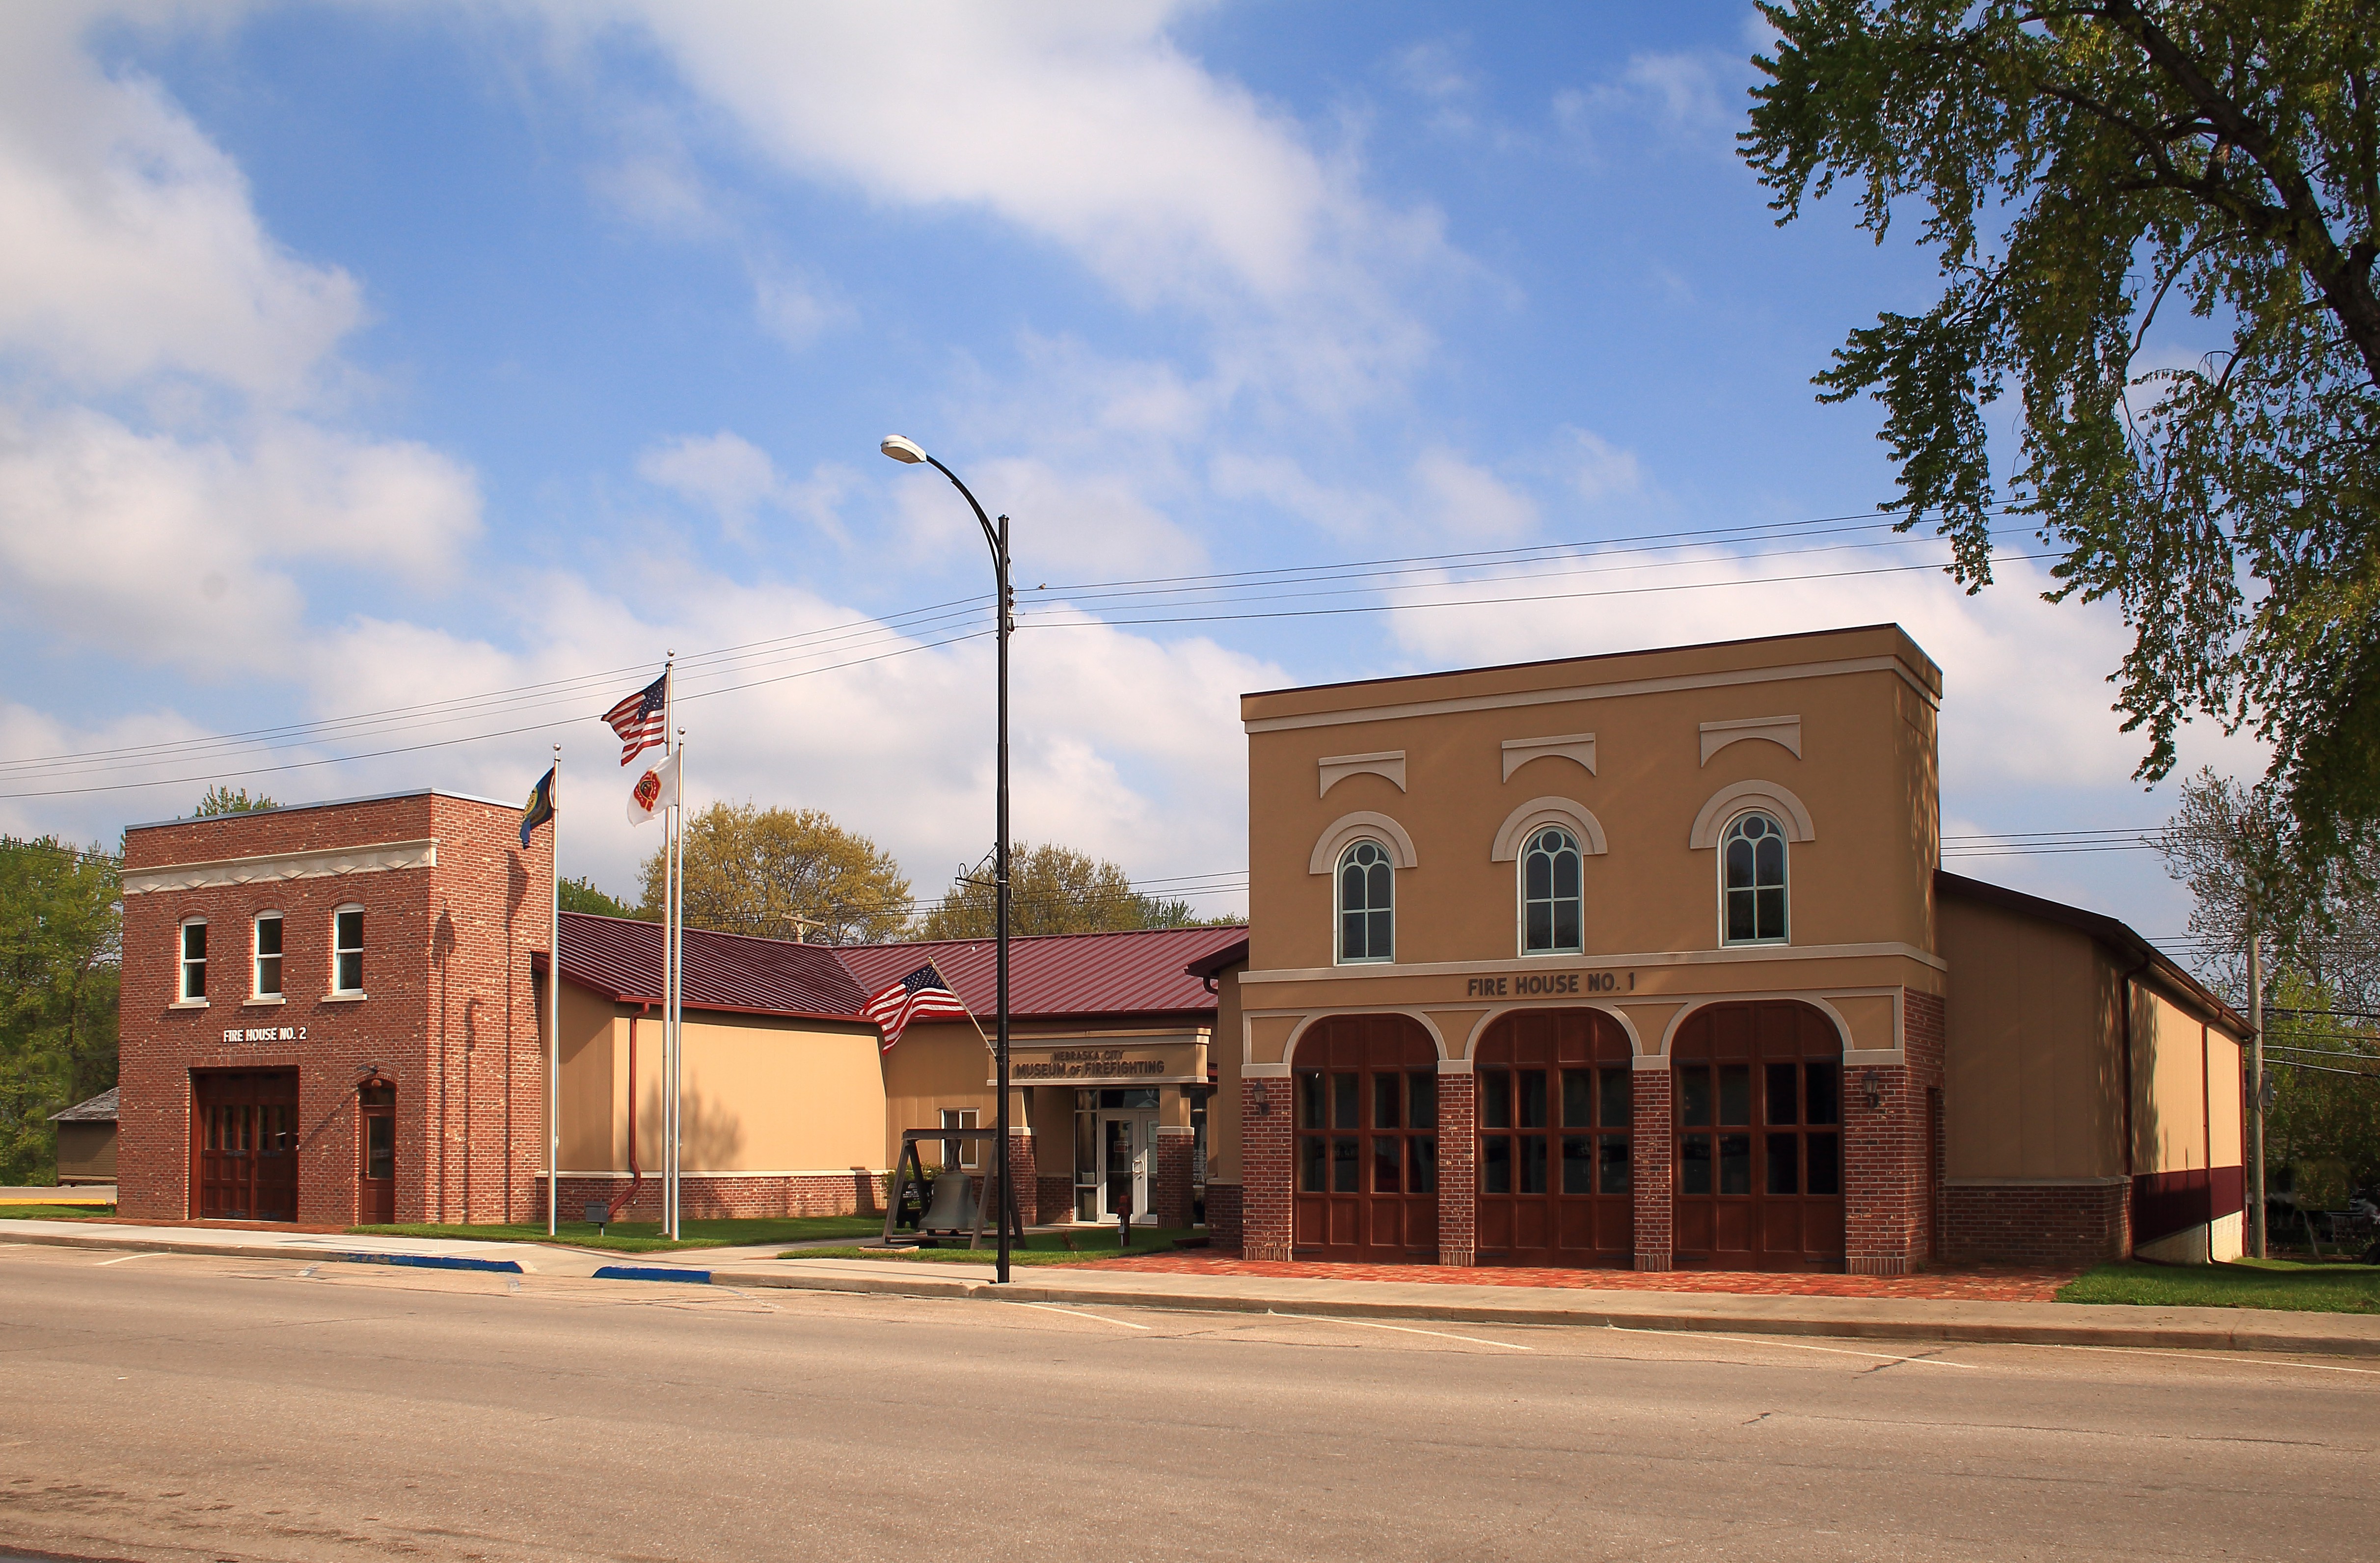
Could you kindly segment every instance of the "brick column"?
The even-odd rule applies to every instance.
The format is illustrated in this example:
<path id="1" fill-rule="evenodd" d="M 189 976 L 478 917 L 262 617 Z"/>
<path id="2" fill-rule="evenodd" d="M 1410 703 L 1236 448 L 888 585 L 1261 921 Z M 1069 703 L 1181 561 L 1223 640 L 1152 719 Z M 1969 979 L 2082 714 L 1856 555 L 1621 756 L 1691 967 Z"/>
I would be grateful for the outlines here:
<path id="1" fill-rule="evenodd" d="M 1633 1072 L 1631 1158 L 1634 1266 L 1638 1271 L 1666 1271 L 1673 1267 L 1673 1182 L 1672 1074 L 1667 1068 Z"/>
<path id="2" fill-rule="evenodd" d="M 1928 1154 L 1929 1089 L 1940 1089 L 1943 1074 L 1943 1005 L 1938 997 L 1903 990 L 1904 1064 L 1846 1066 L 1843 1084 L 1845 1146 L 1846 1268 L 1850 1273 L 1889 1276 L 1913 1273 L 1926 1261 L 1936 1196 L 1933 1159 Z"/>
<path id="3" fill-rule="evenodd" d="M 1292 1082 L 1284 1077 L 1257 1077 L 1243 1079 L 1242 1202 L 1242 1249 L 1245 1259 L 1286 1261 L 1290 1258 L 1293 1240 L 1293 1182 Z"/>
<path id="4" fill-rule="evenodd" d="M 1153 1218 L 1160 1228 L 1189 1228 L 1192 1224 L 1192 1166 L 1195 1139 L 1189 1127 L 1160 1124 L 1157 1129 L 1156 1161 L 1151 1196 Z"/>
<path id="5" fill-rule="evenodd" d="M 1030 1129 L 1011 1123 L 1006 1170 L 1016 1194 L 1020 1220 L 1028 1223 L 1039 1221 L 1035 1139 Z M 1000 1212 L 990 1212 L 992 1220 L 997 1221 Z"/>
<path id="6" fill-rule="evenodd" d="M 1243 1243 L 1242 1204 L 1242 1185 L 1209 1181 L 1206 1186 L 1206 1207 L 1207 1224 L 1212 1247 L 1219 1249 L 1238 1248 Z"/>
<path id="7" fill-rule="evenodd" d="M 1477 1123 L 1477 1094 L 1475 1075 L 1467 1071 L 1460 1073 L 1440 1072 L 1438 1077 L 1438 1212 L 1439 1264 L 1450 1266 L 1469 1266 L 1475 1264 Z"/>

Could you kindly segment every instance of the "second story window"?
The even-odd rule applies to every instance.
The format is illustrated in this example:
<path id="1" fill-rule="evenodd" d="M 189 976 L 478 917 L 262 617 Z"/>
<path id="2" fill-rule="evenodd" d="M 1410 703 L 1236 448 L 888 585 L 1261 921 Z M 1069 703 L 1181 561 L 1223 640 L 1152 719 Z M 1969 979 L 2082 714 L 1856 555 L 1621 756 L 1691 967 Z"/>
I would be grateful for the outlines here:
<path id="1" fill-rule="evenodd" d="M 340 995 L 360 995 L 363 989 L 363 934 L 364 912 L 361 907 L 345 907 L 335 912 L 333 967 L 333 993 Z"/>
<path id="2" fill-rule="evenodd" d="M 1766 813 L 1742 814 L 1729 825 L 1720 844 L 1725 944 L 1785 943 L 1788 937 L 1787 841 L 1779 823 Z"/>
<path id="3" fill-rule="evenodd" d="M 1386 851 L 1378 843 L 1366 839 L 1351 844 L 1341 856 L 1337 878 L 1339 910 L 1339 960 L 1342 963 L 1393 961 L 1393 866 Z"/>
<path id="4" fill-rule="evenodd" d="M 1582 855 L 1576 840 L 1564 829 L 1548 827 L 1532 832 L 1521 854 L 1524 941 L 1524 954 L 1583 951 Z"/>
<path id="5" fill-rule="evenodd" d="M 206 997 L 205 974 L 207 941 L 207 925 L 203 919 L 191 919 L 182 924 L 180 928 L 179 979 L 178 999 L 184 1002 L 202 1002 Z"/>
<path id="6" fill-rule="evenodd" d="M 281 914 L 268 912 L 257 915 L 254 926 L 253 976 L 252 995 L 260 1000 L 283 997 L 283 918 Z"/>

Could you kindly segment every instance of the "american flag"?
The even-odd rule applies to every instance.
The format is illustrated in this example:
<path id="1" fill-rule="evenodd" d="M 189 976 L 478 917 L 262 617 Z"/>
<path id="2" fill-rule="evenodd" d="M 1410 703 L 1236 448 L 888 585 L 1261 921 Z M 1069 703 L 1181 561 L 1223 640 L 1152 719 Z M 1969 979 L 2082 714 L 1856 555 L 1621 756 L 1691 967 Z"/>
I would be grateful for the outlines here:
<path id="1" fill-rule="evenodd" d="M 602 718 L 623 740 L 622 766 L 629 764 L 643 750 L 662 744 L 664 737 L 667 672 L 645 689 L 622 700 Z"/>
<path id="2" fill-rule="evenodd" d="M 934 966 L 929 963 L 870 998 L 861 1012 L 880 1026 L 883 1035 L 882 1050 L 889 1051 L 914 1020 L 937 1017 L 973 1018 L 965 1004 L 953 994 Z"/>

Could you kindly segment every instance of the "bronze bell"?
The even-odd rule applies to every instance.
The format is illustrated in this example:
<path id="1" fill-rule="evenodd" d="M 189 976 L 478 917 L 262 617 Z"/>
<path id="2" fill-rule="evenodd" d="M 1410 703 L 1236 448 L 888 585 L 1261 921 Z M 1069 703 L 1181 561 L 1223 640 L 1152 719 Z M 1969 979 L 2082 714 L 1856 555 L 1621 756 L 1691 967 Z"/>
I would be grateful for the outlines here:
<path id="1" fill-rule="evenodd" d="M 935 1181 L 930 1206 L 919 1222 L 919 1231 L 942 1233 L 972 1231 L 978 1220 L 978 1201 L 974 1192 L 972 1176 L 961 1167 L 947 1167 Z"/>

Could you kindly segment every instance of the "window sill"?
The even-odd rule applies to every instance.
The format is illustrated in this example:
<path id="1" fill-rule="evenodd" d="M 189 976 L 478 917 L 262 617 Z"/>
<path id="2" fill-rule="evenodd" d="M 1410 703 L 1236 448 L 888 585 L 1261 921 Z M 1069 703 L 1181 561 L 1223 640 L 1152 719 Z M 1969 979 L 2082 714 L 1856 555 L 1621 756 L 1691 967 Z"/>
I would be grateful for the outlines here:
<path id="1" fill-rule="evenodd" d="M 178 1000 L 166 1006 L 170 1010 L 199 1010 L 211 1008 L 210 1001 L 202 998 L 195 1000 Z"/>
<path id="2" fill-rule="evenodd" d="M 287 1001 L 285 995 L 252 995 L 243 1000 L 243 1007 L 265 1007 L 285 1005 Z"/>
<path id="3" fill-rule="evenodd" d="M 352 1003 L 365 1001 L 369 995 L 359 992 L 352 993 L 334 993 L 325 995 L 321 1001 L 326 1003 Z"/>

